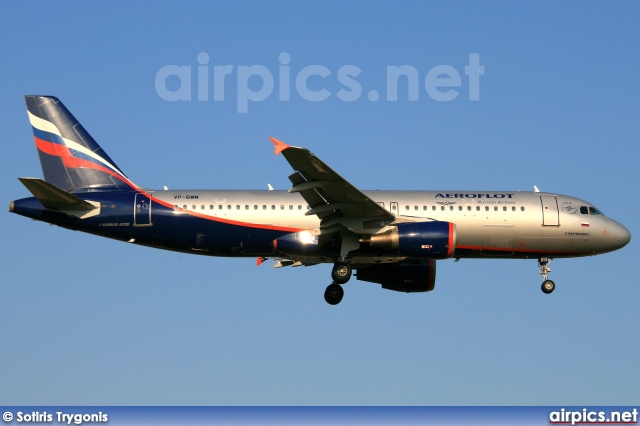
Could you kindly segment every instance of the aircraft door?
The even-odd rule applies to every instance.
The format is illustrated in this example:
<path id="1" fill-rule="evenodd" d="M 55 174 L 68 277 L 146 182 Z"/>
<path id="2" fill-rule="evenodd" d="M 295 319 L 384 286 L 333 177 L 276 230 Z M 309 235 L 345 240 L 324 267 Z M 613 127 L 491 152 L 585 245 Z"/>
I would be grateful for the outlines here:
<path id="1" fill-rule="evenodd" d="M 540 197 L 541 201 L 543 217 L 543 226 L 559 226 L 559 210 L 557 204 L 557 200 L 555 196 L 541 195 Z"/>
<path id="2" fill-rule="evenodd" d="M 395 215 L 399 214 L 398 206 L 398 202 L 390 202 L 390 211 Z"/>
<path id="3" fill-rule="evenodd" d="M 140 193 L 135 194 L 134 211 L 134 226 L 152 226 L 151 215 L 152 208 L 150 199 L 147 195 Z"/>

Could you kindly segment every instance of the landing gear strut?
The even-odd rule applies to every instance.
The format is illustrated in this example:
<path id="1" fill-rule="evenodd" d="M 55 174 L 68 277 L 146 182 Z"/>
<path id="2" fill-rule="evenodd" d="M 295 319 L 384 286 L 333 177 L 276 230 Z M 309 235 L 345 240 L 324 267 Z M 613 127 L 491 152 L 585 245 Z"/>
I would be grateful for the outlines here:
<path id="1" fill-rule="evenodd" d="M 339 304 L 344 295 L 344 291 L 341 285 L 349 281 L 352 273 L 352 267 L 345 262 L 339 261 L 334 264 L 331 274 L 333 281 L 333 283 L 329 285 L 325 291 L 324 297 L 326 302 L 332 305 Z"/>
<path id="2" fill-rule="evenodd" d="M 544 281 L 541 287 L 542 291 L 546 294 L 550 294 L 554 291 L 556 286 L 554 282 L 548 279 L 548 275 L 551 271 L 548 265 L 552 262 L 553 258 L 541 257 L 538 261 L 538 265 L 540 269 L 539 272 L 542 277 L 543 277 Z"/>

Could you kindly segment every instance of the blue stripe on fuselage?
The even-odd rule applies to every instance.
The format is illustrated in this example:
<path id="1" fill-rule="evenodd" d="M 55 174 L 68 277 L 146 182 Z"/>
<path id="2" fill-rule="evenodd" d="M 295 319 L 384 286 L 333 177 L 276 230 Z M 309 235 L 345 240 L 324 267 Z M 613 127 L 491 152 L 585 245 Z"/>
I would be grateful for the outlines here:
<path id="1" fill-rule="evenodd" d="M 96 234 L 128 241 L 134 238 L 136 243 L 172 250 L 198 252 L 202 254 L 227 254 L 252 256 L 258 254 L 267 254 L 273 252 L 273 240 L 290 233 L 287 231 L 249 227 L 221 222 L 191 215 L 185 212 L 179 212 L 153 201 L 151 207 L 151 226 L 135 226 L 134 209 L 135 191 L 112 193 L 96 193 L 86 198 L 92 201 L 99 201 L 101 205 L 100 215 L 77 220 L 75 224 L 81 230 Z"/>

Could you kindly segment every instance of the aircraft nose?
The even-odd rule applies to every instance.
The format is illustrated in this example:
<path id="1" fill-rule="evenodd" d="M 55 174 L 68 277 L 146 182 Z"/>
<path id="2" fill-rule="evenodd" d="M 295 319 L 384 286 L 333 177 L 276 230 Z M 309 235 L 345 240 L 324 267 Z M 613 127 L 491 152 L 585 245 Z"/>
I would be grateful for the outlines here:
<path id="1" fill-rule="evenodd" d="M 616 250 L 625 246 L 630 242 L 631 236 L 630 231 L 624 226 L 617 222 L 613 222 L 613 226 L 611 226 L 609 230 L 609 234 L 610 238 L 614 240 L 616 244 Z"/>

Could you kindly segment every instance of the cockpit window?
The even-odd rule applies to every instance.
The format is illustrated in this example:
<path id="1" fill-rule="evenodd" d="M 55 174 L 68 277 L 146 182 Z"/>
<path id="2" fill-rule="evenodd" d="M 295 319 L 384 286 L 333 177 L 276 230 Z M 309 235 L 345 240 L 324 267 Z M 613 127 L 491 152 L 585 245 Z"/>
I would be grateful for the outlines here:
<path id="1" fill-rule="evenodd" d="M 588 211 L 588 210 L 587 206 L 581 206 L 580 209 L 580 213 L 583 214 L 589 214 Z"/>
<path id="2" fill-rule="evenodd" d="M 602 215 L 602 214 L 599 210 L 594 207 L 591 207 L 590 205 L 589 210 L 590 214 L 593 215 Z"/>

